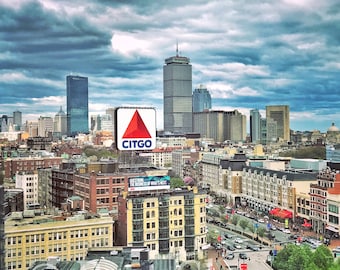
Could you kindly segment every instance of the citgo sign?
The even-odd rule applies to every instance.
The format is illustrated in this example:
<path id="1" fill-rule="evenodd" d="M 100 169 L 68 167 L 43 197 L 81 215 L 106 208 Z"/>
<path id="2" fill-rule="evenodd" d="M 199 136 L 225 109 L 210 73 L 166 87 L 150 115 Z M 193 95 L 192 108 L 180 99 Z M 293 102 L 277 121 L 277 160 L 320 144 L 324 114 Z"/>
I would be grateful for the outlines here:
<path id="1" fill-rule="evenodd" d="M 122 151 L 131 150 L 150 150 L 155 148 L 156 144 L 156 112 L 154 108 L 135 108 L 137 107 L 129 108 L 125 107 L 121 107 L 116 109 L 116 138 L 117 148 Z"/>

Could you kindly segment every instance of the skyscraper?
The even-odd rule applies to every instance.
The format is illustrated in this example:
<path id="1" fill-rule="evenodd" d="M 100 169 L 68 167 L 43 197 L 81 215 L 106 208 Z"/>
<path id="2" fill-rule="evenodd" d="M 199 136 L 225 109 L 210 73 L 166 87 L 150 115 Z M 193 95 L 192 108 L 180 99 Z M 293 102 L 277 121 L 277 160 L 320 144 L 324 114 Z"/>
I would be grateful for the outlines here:
<path id="1" fill-rule="evenodd" d="M 261 138 L 261 116 L 258 109 L 253 109 L 251 110 L 250 111 L 250 132 L 251 142 L 255 143 L 259 143 Z"/>
<path id="2" fill-rule="evenodd" d="M 194 90 L 193 95 L 193 112 L 202 112 L 202 111 L 211 109 L 211 96 L 209 92 L 205 86 L 201 84 L 199 87 Z"/>
<path id="3" fill-rule="evenodd" d="M 52 117 L 46 117 L 40 116 L 38 120 L 38 136 L 43 137 L 48 137 L 49 134 L 52 134 L 53 130 L 53 121 Z"/>
<path id="4" fill-rule="evenodd" d="M 14 111 L 13 114 L 13 123 L 15 127 L 15 130 L 19 131 L 21 129 L 22 123 L 22 113 L 19 111 Z"/>
<path id="5" fill-rule="evenodd" d="M 189 58 L 178 55 L 178 48 L 175 56 L 165 59 L 165 64 L 163 67 L 163 91 L 164 113 L 164 132 L 168 132 L 180 134 L 183 134 L 192 132 L 192 68 Z"/>
<path id="6" fill-rule="evenodd" d="M 219 111 L 211 110 L 208 111 L 193 113 L 193 131 L 199 133 L 200 133 L 201 137 L 211 138 L 218 142 L 223 142 L 226 140 L 230 140 L 234 142 L 238 142 L 245 141 L 246 137 L 246 116 L 241 114 L 238 110 L 230 111 Z"/>
<path id="7" fill-rule="evenodd" d="M 112 129 L 112 134 L 115 134 L 115 112 L 116 108 L 114 107 L 110 107 L 112 108 L 107 108 L 105 112 L 107 112 L 105 113 L 111 115 L 112 126 L 113 130 Z"/>
<path id="8" fill-rule="evenodd" d="M 89 133 L 89 129 L 88 106 L 88 78 L 77 76 L 69 75 L 66 77 L 67 87 L 67 132 L 68 136 L 74 136 L 80 133 Z"/>
<path id="9" fill-rule="evenodd" d="M 61 135 L 66 135 L 67 133 L 67 116 L 63 110 L 62 111 L 62 107 L 61 106 L 59 112 L 55 115 L 54 120 L 54 133 L 58 133 Z"/>
<path id="10" fill-rule="evenodd" d="M 266 110 L 267 132 L 267 140 L 268 142 L 273 141 L 283 140 L 284 141 L 290 141 L 290 127 L 289 110 L 289 106 L 287 105 L 274 105 L 270 106 L 266 106 Z M 274 128 L 274 127 L 276 123 L 276 128 Z"/>

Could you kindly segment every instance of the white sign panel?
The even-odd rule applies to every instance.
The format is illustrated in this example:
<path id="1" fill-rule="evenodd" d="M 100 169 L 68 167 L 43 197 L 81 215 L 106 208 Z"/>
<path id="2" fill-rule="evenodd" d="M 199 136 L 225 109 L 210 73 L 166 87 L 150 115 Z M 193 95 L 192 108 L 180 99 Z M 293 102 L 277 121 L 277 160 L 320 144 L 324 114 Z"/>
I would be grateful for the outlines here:
<path id="1" fill-rule="evenodd" d="M 122 107 L 116 109 L 116 136 L 117 148 L 122 151 L 127 150 L 150 150 L 156 148 L 156 112 L 154 108 L 135 108 Z"/>

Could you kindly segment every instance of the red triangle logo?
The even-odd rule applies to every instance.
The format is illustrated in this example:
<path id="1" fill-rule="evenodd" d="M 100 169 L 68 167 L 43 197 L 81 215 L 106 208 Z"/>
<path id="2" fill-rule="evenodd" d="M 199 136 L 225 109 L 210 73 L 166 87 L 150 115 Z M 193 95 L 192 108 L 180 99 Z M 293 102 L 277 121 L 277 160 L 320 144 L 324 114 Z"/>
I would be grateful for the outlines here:
<path id="1" fill-rule="evenodd" d="M 132 138 L 151 138 L 151 136 L 142 119 L 138 111 L 136 110 L 125 132 L 123 136 L 123 138 L 127 139 Z"/>

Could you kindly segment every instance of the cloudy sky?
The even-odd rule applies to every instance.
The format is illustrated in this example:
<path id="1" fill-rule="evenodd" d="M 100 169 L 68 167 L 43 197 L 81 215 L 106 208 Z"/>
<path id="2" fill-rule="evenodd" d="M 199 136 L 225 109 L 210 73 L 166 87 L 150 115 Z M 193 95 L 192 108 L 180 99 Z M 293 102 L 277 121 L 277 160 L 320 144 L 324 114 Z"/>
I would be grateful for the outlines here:
<path id="1" fill-rule="evenodd" d="M 163 93 L 162 70 L 165 58 L 175 55 L 177 41 L 180 54 L 190 58 L 193 69 L 193 89 L 203 83 L 211 93 L 213 109 L 238 110 L 248 116 L 250 109 L 257 108 L 265 118 L 265 105 L 290 105 L 291 129 L 300 131 L 317 129 L 323 132 L 334 122 L 340 127 L 340 0 L 251 0 L 191 0 L 187 1 L 177 0 L 168 1 L 158 0 L 129 1 L 117 0 L 34 0 L 0 0 L 0 114 L 12 115 L 13 111 L 22 111 L 24 120 L 35 120 L 40 116 L 54 116 L 62 105 L 66 112 L 66 88 L 65 77 L 71 74 L 89 77 L 89 103 L 90 115 L 104 113 L 106 108 L 118 106 L 151 106 L 157 108 L 157 128 L 163 128 Z"/>

